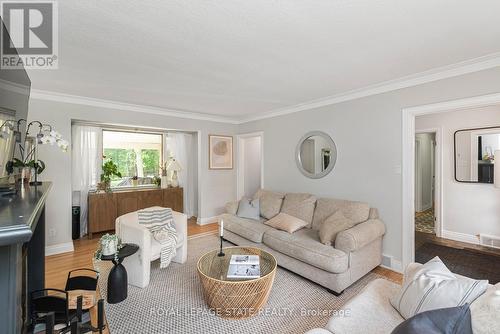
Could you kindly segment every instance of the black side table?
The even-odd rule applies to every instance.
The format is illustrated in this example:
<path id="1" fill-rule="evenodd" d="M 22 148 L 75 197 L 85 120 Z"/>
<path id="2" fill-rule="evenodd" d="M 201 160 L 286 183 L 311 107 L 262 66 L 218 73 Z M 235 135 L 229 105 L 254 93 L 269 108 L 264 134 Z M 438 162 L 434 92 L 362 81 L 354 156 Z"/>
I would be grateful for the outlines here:
<path id="1" fill-rule="evenodd" d="M 107 302 L 111 304 L 119 303 L 127 298 L 127 287 L 128 285 L 127 272 L 125 268 L 122 264 L 123 259 L 134 254 L 139 250 L 139 246 L 135 244 L 127 243 L 128 244 L 123 244 L 123 246 L 118 252 L 117 256 L 118 260 L 115 260 L 115 255 L 103 256 L 102 255 L 101 260 L 112 261 L 114 265 L 110 272 L 108 277 L 107 294 Z"/>

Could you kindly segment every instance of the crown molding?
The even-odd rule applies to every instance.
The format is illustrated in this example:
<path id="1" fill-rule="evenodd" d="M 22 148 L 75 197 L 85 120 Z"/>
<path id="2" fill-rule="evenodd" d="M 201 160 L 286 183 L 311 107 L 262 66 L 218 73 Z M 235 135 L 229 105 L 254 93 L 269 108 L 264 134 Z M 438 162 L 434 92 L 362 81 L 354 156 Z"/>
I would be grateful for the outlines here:
<path id="1" fill-rule="evenodd" d="M 86 97 L 36 89 L 32 89 L 30 96 L 33 99 L 51 101 L 89 106 L 135 112 L 151 114 L 174 117 L 188 119 L 208 121 L 232 124 L 240 124 L 237 120 L 232 118 L 193 112 L 178 110 L 128 103 L 110 100 Z"/>
<path id="2" fill-rule="evenodd" d="M 240 119 L 240 124 L 294 113 L 326 106 L 392 91 L 415 86 L 440 80 L 467 74 L 493 68 L 500 66 L 500 53 L 496 53 L 445 66 L 418 73 L 393 80 L 387 81 L 342 93 L 279 109 Z"/>
<path id="3" fill-rule="evenodd" d="M 331 105 L 401 89 L 480 71 L 493 68 L 500 67 L 500 53 L 492 54 L 441 67 L 393 80 L 387 81 L 362 88 L 306 102 L 291 106 L 241 118 L 237 117 L 227 117 L 210 114 L 206 114 L 180 110 L 128 103 L 110 100 L 86 97 L 36 89 L 32 89 L 31 98 L 35 99 L 91 106 L 160 115 L 180 118 L 232 124 L 241 124 L 285 115 Z"/>

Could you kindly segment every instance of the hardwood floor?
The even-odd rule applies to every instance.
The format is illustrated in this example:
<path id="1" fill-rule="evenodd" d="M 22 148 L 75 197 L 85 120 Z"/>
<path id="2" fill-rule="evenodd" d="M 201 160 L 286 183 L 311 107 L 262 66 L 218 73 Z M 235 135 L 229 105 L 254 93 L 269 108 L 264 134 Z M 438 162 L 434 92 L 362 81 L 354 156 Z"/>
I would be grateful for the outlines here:
<path id="1" fill-rule="evenodd" d="M 214 232 L 218 231 L 218 223 L 214 223 L 203 225 L 199 225 L 198 226 L 196 217 L 193 217 L 188 220 L 188 236 L 207 233 L 210 232 Z"/>
<path id="2" fill-rule="evenodd" d="M 46 287 L 64 289 L 68 272 L 74 269 L 83 268 L 93 268 L 93 264 L 92 260 L 95 249 L 96 250 L 98 241 L 101 235 L 97 234 L 91 239 L 84 238 L 74 241 L 74 252 L 66 253 L 45 257 L 46 273 Z M 191 218 L 188 222 L 188 236 L 213 232 L 214 234 L 219 229 L 217 223 L 200 226 L 196 224 L 196 218 Z M 403 275 L 381 267 L 377 267 L 374 272 L 379 274 L 394 282 L 401 284 Z M 96 310 L 92 310 L 92 321 L 95 326 L 96 320 Z M 106 328 L 105 333 L 109 333 Z"/>
<path id="3" fill-rule="evenodd" d="M 440 245 L 454 248 L 459 249 L 472 249 L 487 254 L 496 255 L 500 255 L 500 249 L 493 248 L 480 245 L 451 240 L 439 237 L 433 234 L 415 231 L 415 248 L 416 250 L 425 243 L 432 243 Z"/>

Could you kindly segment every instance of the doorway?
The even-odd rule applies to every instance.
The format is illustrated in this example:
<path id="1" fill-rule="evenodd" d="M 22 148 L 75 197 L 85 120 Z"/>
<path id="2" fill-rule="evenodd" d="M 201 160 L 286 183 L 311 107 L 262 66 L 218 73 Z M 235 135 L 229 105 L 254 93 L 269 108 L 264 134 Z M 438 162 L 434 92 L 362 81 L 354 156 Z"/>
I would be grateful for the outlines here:
<path id="1" fill-rule="evenodd" d="M 259 189 L 264 187 L 264 177 L 263 170 L 264 166 L 263 155 L 263 145 L 264 137 L 262 132 L 257 132 L 255 133 L 243 134 L 237 136 L 238 153 L 237 170 L 237 199 L 240 199 L 244 197 L 251 198 L 257 191 Z"/>
<path id="2" fill-rule="evenodd" d="M 428 133 L 416 133 L 415 138 L 415 231 L 421 233 L 436 234 L 436 218 L 435 211 L 436 205 L 435 200 L 436 178 L 436 133 L 432 132 Z"/>

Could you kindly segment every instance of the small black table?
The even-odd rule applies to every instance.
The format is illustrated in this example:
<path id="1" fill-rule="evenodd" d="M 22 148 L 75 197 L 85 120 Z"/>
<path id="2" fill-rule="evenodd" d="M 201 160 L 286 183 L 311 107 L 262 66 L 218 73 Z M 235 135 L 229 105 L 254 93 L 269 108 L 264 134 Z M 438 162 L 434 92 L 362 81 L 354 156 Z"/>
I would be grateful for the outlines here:
<path id="1" fill-rule="evenodd" d="M 102 256 L 100 260 L 112 261 L 114 265 L 110 272 L 108 277 L 107 294 L 107 302 L 111 304 L 119 303 L 127 298 L 127 284 L 128 286 L 127 272 L 125 268 L 122 264 L 123 259 L 134 254 L 139 250 L 139 246 L 135 244 L 127 243 L 126 244 L 122 244 L 122 248 L 118 250 L 117 259 L 119 260 L 115 260 L 115 255 Z"/>

